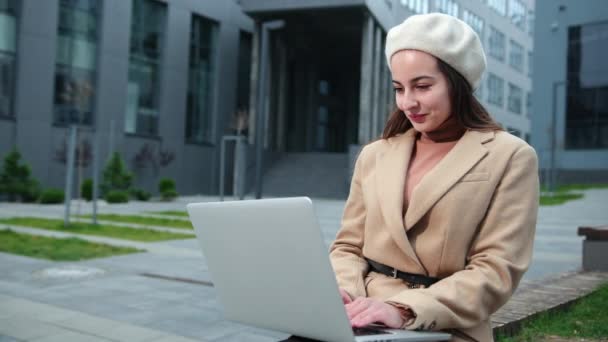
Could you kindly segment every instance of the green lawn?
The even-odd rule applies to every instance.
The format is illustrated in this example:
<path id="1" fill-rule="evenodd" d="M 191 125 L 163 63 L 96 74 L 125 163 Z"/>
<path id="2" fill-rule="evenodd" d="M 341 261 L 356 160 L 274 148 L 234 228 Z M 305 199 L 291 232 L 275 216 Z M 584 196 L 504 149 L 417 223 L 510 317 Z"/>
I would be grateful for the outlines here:
<path id="1" fill-rule="evenodd" d="M 569 201 L 579 199 L 585 196 L 581 193 L 555 193 L 553 196 L 549 195 L 542 195 L 540 198 L 540 205 L 542 206 L 559 205 Z"/>
<path id="2" fill-rule="evenodd" d="M 98 214 L 97 216 L 98 220 L 110 221 L 128 223 L 166 227 L 174 228 L 187 229 L 193 229 L 190 221 L 182 219 L 148 217 L 133 215 L 105 214 Z M 79 217 L 91 218 L 91 215 L 87 215 Z"/>
<path id="3" fill-rule="evenodd" d="M 146 229 L 140 229 L 128 227 L 107 225 L 95 225 L 88 223 L 76 222 L 72 222 L 69 227 L 64 226 L 63 220 L 41 218 L 29 217 L 17 217 L 13 218 L 4 218 L 0 219 L 0 223 L 11 225 L 24 226 L 65 232 L 100 236 L 130 240 L 147 242 L 151 242 L 168 240 L 194 238 L 193 234 L 183 234 Z"/>
<path id="4" fill-rule="evenodd" d="M 573 200 L 579 199 L 585 196 L 580 191 L 592 189 L 603 189 L 608 188 L 608 184 L 599 183 L 597 184 L 568 184 L 560 185 L 555 189 L 554 193 L 550 195 L 545 186 L 541 187 L 541 190 L 544 194 L 540 198 L 540 205 L 543 206 L 559 205 L 567 202 Z"/>
<path id="5" fill-rule="evenodd" d="M 567 311 L 562 311 L 551 314 L 543 313 L 537 318 L 525 324 L 521 332 L 517 336 L 510 338 L 498 338 L 496 342 L 508 342 L 539 341 L 545 336 L 560 336 L 566 338 L 575 338 L 598 339 L 605 340 L 608 336 L 608 284 L 606 284 L 588 296 L 582 299 Z"/>
<path id="6" fill-rule="evenodd" d="M 604 189 L 608 188 L 608 183 L 598 183 L 594 184 L 566 184 L 558 185 L 556 189 L 554 190 L 557 192 L 562 192 L 579 191 L 593 189 Z M 541 189 L 543 191 L 549 191 L 545 188 L 547 187 L 542 186 Z"/>
<path id="7" fill-rule="evenodd" d="M 152 214 L 164 215 L 175 216 L 179 216 L 188 217 L 188 213 L 185 211 L 174 211 L 168 210 L 170 211 L 154 211 L 148 212 Z"/>
<path id="8" fill-rule="evenodd" d="M 77 238 L 55 238 L 16 233 L 9 229 L 7 230 L 0 230 L 0 251 L 13 254 L 56 261 L 74 261 L 125 254 L 141 252 L 141 250 L 128 247 L 119 247 L 85 241 Z"/>

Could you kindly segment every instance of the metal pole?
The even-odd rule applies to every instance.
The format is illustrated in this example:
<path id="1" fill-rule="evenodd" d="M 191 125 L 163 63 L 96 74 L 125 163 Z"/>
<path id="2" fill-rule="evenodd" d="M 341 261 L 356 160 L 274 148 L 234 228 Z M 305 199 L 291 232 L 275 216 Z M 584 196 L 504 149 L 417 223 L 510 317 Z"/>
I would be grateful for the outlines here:
<path id="1" fill-rule="evenodd" d="M 219 189 L 220 201 L 224 201 L 224 183 L 225 163 L 225 156 L 226 146 L 225 148 L 226 140 L 222 137 L 220 148 L 220 166 L 219 185 Z"/>
<path id="2" fill-rule="evenodd" d="M 98 188 L 98 184 L 99 180 L 98 178 L 99 148 L 99 132 L 97 129 L 94 134 L 95 134 L 94 138 L 93 159 L 93 181 L 92 198 L 93 204 L 92 224 L 97 225 L 97 210 Z"/>
<path id="3" fill-rule="evenodd" d="M 233 197 L 235 201 L 238 197 L 238 180 L 240 169 L 240 158 L 239 160 L 240 155 L 239 151 L 240 145 L 240 140 L 241 140 L 239 136 L 236 137 L 234 144 L 234 153 L 233 164 L 234 162 L 233 171 L 233 183 L 232 187 L 233 191 Z"/>
<path id="4" fill-rule="evenodd" d="M 69 226 L 71 200 L 73 171 L 75 158 L 74 159 L 76 140 L 76 128 L 73 124 L 70 127 L 70 133 L 68 148 L 67 172 L 66 173 L 65 196 L 64 224 L 65 226 Z"/>
<path id="5" fill-rule="evenodd" d="M 256 184 L 255 195 L 256 199 L 260 199 L 262 195 L 263 152 L 264 134 L 263 130 L 265 121 L 266 87 L 266 83 L 268 64 L 268 48 L 269 30 L 278 29 L 284 26 L 284 21 L 280 20 L 264 22 L 261 27 L 260 69 L 257 93 L 256 124 L 255 134 L 256 142 Z"/>
<path id="6" fill-rule="evenodd" d="M 550 164 L 549 183 L 548 190 L 552 196 L 555 190 L 556 184 L 556 152 L 557 144 L 556 140 L 557 128 L 556 129 L 557 123 L 556 115 L 557 107 L 557 92 L 558 86 L 565 84 L 565 81 L 557 81 L 553 82 L 552 93 L 552 99 L 551 126 L 551 145 Z"/>
<path id="7" fill-rule="evenodd" d="M 247 167 L 247 152 L 246 137 L 240 135 L 238 142 L 237 148 L 239 148 L 238 170 L 238 186 L 237 188 L 239 192 L 239 199 L 242 200 L 244 199 L 245 191 L 245 179 L 244 177 L 246 173 L 245 171 Z"/>

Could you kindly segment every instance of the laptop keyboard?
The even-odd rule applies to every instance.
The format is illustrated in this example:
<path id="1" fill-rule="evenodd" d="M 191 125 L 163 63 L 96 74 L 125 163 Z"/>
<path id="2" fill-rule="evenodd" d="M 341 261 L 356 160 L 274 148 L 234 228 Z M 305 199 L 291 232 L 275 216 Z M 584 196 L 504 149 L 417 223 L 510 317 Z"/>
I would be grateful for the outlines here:
<path id="1" fill-rule="evenodd" d="M 364 327 L 354 328 L 353 326 L 353 332 L 355 336 L 379 335 L 386 334 L 390 334 L 390 332 L 378 329 L 368 327 Z"/>

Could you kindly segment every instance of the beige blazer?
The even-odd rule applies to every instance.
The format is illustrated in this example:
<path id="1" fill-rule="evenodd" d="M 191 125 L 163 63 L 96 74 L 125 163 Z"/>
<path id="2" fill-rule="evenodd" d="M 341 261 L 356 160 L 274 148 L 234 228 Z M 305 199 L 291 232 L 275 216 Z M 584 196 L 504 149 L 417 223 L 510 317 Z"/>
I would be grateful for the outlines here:
<path id="1" fill-rule="evenodd" d="M 538 206 L 539 189 L 536 152 L 521 139 L 504 132 L 489 132 L 467 131 L 450 152 L 432 169 L 427 173 L 413 191 L 407 211 L 403 214 L 405 176 L 415 140 L 415 131 L 411 129 L 400 136 L 374 142 L 364 147 L 357 159 L 348 200 L 345 206 L 341 228 L 331 248 L 330 255 L 339 285 L 354 296 L 368 296 L 405 305 L 415 313 L 416 318 L 407 324 L 406 329 L 433 330 L 453 329 L 454 341 L 466 340 L 493 341 L 489 317 L 510 298 L 531 260 Z M 404 271 L 438 277 L 443 279 L 429 288 L 409 288 L 407 282 L 369 271 L 363 256 Z"/>

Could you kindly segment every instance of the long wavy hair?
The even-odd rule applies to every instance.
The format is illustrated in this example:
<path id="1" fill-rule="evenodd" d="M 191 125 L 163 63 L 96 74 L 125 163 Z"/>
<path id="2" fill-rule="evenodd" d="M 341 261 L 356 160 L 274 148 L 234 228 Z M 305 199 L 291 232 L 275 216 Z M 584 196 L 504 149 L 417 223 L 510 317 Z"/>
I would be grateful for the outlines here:
<path id="1" fill-rule="evenodd" d="M 469 130 L 486 131 L 499 131 L 503 130 L 502 126 L 493 119 L 481 103 L 477 100 L 473 94 L 473 89 L 466 79 L 457 71 L 449 65 L 436 57 L 440 71 L 447 79 L 452 114 L 456 116 L 457 120 L 461 126 Z M 395 108 L 386 124 L 381 138 L 386 139 L 405 132 L 413 126 L 404 113 L 399 108 Z"/>

